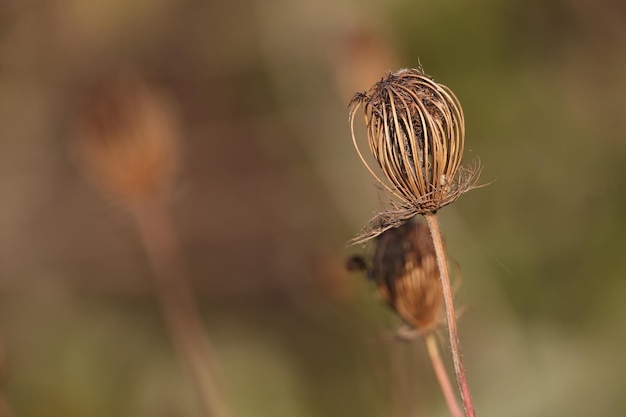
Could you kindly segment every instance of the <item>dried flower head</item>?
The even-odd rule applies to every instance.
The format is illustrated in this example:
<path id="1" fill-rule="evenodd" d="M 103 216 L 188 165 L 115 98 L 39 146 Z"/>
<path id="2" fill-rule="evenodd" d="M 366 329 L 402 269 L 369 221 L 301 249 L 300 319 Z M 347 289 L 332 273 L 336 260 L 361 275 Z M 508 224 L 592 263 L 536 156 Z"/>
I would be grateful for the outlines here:
<path id="1" fill-rule="evenodd" d="M 76 133 L 85 166 L 96 181 L 105 191 L 125 203 L 134 204 L 162 196 L 171 185 L 178 162 L 179 151 L 177 118 L 170 103 L 162 96 L 139 80 L 123 74 L 102 82 L 90 91 L 78 115 L 76 126 Z"/>
<path id="2" fill-rule="evenodd" d="M 361 159 L 371 173 L 392 196 L 390 209 L 376 216 L 357 241 L 365 241 L 392 227 L 396 227 L 417 214 L 433 213 L 456 200 L 460 195 L 476 185 L 480 169 L 478 161 L 468 169 L 461 166 L 465 134 L 464 118 L 461 106 L 455 95 L 448 87 L 437 83 L 420 69 L 403 69 L 395 73 L 388 74 L 368 91 L 355 94 L 350 104 L 350 120 L 353 142 Z M 359 108 L 363 108 L 369 146 L 387 181 L 381 180 L 367 163 L 358 146 L 354 130 L 354 118 Z"/>
<path id="3" fill-rule="evenodd" d="M 421 332 L 429 331 L 441 323 L 443 300 L 442 288 L 433 244 L 427 225 L 416 221 L 408 221 L 399 227 L 388 230 L 377 237 L 375 248 L 367 261 L 355 256 L 349 258 L 346 265 L 349 270 L 367 270 L 369 277 L 373 282 L 380 297 L 407 323 Z"/>

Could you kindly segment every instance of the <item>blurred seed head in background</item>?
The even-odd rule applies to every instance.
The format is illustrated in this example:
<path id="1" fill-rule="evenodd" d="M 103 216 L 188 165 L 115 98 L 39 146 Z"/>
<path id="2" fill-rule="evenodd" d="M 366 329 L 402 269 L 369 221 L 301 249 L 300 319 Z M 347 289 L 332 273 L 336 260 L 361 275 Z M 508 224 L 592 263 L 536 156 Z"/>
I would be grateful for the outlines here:
<path id="1" fill-rule="evenodd" d="M 84 165 L 93 180 L 108 194 L 123 204 L 133 205 L 166 196 L 173 182 L 178 165 L 180 149 L 180 139 L 179 124 L 172 104 L 160 93 L 137 77 L 126 73 L 119 73 L 102 80 L 86 93 L 84 105 L 78 113 L 76 121 L 75 131 Z"/>

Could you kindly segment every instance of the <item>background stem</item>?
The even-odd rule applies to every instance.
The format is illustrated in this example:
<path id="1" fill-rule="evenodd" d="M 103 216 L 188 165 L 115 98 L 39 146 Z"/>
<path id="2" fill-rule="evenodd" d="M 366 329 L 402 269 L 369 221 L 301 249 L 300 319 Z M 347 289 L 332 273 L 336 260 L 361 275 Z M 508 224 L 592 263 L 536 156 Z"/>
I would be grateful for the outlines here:
<path id="1" fill-rule="evenodd" d="M 457 401 L 457 398 L 449 378 L 441 357 L 435 337 L 433 333 L 428 333 L 425 338 L 426 347 L 431 360 L 432 365 L 437 378 L 447 405 L 450 412 L 453 417 L 462 417 L 463 413 Z"/>
<path id="2" fill-rule="evenodd" d="M 228 417 L 229 413 L 221 397 L 213 376 L 215 372 L 212 350 L 194 298 L 192 289 L 183 271 L 182 252 L 177 238 L 177 234 L 164 204 L 157 202 L 134 207 L 133 211 L 134 219 L 151 265 L 157 293 L 164 319 L 177 353 L 194 385 L 203 408 L 204 415 L 208 417 Z"/>
<path id="3" fill-rule="evenodd" d="M 0 392 L 0 416 L 3 417 L 15 417 L 15 414 L 12 409 L 4 394 Z"/>
<path id="4" fill-rule="evenodd" d="M 429 227 L 433 241 L 440 273 L 440 277 L 442 285 L 447 325 L 455 374 L 466 417 L 475 417 L 475 413 L 463 365 L 460 345 L 458 335 L 451 288 L 449 276 L 448 266 L 438 221 L 435 213 L 426 213 L 424 216 Z"/>

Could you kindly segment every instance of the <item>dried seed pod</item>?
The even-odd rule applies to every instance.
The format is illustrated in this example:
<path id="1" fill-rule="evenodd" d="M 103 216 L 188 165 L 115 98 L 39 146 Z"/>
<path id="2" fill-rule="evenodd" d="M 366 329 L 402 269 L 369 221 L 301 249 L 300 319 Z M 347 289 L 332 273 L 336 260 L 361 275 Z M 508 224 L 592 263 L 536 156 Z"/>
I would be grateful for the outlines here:
<path id="1" fill-rule="evenodd" d="M 375 248 L 367 262 L 354 256 L 349 259 L 347 266 L 358 266 L 360 270 L 362 264 L 368 265 L 368 274 L 381 298 L 407 323 L 421 332 L 431 330 L 440 323 L 443 304 L 443 297 L 434 248 L 428 228 L 425 224 L 413 220 L 405 222 L 402 226 L 388 230 L 377 237 Z"/>
<path id="2" fill-rule="evenodd" d="M 109 194 L 126 204 L 135 204 L 163 196 L 171 184 L 177 167 L 179 154 L 179 133 L 176 115 L 170 103 L 161 95 L 137 79 L 123 75 L 102 82 L 88 93 L 86 101 L 78 115 L 76 123 L 76 131 L 83 160 L 86 167 L 96 182 Z"/>
<path id="3" fill-rule="evenodd" d="M 468 169 L 461 166 L 465 134 L 464 117 L 460 103 L 452 91 L 444 85 L 437 83 L 420 69 L 404 69 L 394 73 L 389 73 L 368 91 L 356 94 L 351 101 L 350 118 L 353 142 L 361 159 L 371 173 L 391 195 L 391 208 L 375 217 L 357 241 L 365 241 L 392 227 L 396 227 L 417 214 L 433 213 L 442 207 L 453 202 L 462 194 L 476 185 L 480 169 L 478 161 Z M 358 146 L 354 131 L 354 118 L 358 108 L 363 108 L 370 150 L 382 170 L 386 181 L 379 178 L 367 163 Z"/>

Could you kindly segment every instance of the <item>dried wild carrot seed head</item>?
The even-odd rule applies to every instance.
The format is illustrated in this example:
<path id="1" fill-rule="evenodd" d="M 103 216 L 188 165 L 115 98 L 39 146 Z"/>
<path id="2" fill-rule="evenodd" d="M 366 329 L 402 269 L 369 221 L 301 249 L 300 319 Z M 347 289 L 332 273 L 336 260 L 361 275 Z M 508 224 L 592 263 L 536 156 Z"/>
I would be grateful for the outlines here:
<path id="1" fill-rule="evenodd" d="M 480 169 L 478 161 L 468 169 L 461 166 L 465 135 L 464 117 L 460 103 L 449 87 L 437 83 L 420 69 L 404 69 L 394 73 L 389 73 L 368 91 L 355 94 L 350 104 L 350 120 L 353 142 L 361 159 L 371 173 L 391 195 L 391 208 L 375 217 L 368 227 L 356 241 L 360 242 L 373 238 L 391 227 L 396 227 L 417 214 L 433 213 L 456 200 L 460 195 L 476 185 Z M 354 117 L 361 107 L 364 112 L 369 147 L 387 181 L 381 180 L 367 163 L 358 146 L 354 130 Z"/>

